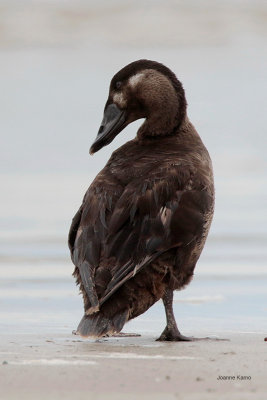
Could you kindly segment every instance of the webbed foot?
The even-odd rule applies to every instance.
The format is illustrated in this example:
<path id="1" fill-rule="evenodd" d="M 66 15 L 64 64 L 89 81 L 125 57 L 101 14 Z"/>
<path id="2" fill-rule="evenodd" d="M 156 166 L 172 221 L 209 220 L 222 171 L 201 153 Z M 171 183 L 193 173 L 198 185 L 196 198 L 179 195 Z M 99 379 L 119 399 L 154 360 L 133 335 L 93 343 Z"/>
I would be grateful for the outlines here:
<path id="1" fill-rule="evenodd" d="M 186 342 L 201 341 L 229 341 L 229 339 L 222 339 L 214 337 L 205 337 L 201 338 L 193 337 L 189 337 L 182 335 L 179 331 L 175 329 L 171 329 L 166 326 L 166 327 L 160 336 L 156 341 L 182 341 Z"/>
<path id="2" fill-rule="evenodd" d="M 142 335 L 134 333 L 128 333 L 120 332 L 118 333 L 110 334 L 106 334 L 105 337 L 139 337 Z"/>

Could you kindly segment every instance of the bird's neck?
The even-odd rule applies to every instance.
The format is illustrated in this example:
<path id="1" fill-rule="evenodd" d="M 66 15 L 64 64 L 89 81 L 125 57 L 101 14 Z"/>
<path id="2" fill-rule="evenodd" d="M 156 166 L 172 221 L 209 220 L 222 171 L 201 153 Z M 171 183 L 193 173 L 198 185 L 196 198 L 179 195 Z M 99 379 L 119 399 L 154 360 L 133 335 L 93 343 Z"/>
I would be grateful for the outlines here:
<path id="1" fill-rule="evenodd" d="M 152 115 L 146 118 L 146 119 L 139 129 L 137 133 L 137 139 L 142 140 L 148 138 L 152 138 L 161 137 L 165 136 L 178 135 L 185 130 L 190 122 L 186 114 L 184 115 L 182 119 L 176 116 L 171 116 L 167 114 L 159 113 L 153 113 Z"/>

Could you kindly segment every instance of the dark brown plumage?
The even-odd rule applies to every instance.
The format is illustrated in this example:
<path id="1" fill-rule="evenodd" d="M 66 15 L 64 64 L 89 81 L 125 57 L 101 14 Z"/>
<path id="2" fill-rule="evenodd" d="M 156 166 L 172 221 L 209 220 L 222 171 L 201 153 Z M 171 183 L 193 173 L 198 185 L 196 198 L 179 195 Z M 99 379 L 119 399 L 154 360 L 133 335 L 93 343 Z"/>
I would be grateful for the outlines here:
<path id="1" fill-rule="evenodd" d="M 204 246 L 212 218 L 214 205 L 214 193 L 212 167 L 208 152 L 186 114 L 186 100 L 182 85 L 168 68 L 159 63 L 147 60 L 140 60 L 126 66 L 113 77 L 101 127 L 90 152 L 94 153 L 107 144 L 129 123 L 140 118 L 146 118 L 137 133 L 137 137 L 115 151 L 102 171 L 98 174 L 86 193 L 82 205 L 73 220 L 69 235 L 69 245 L 75 269 L 74 274 L 83 294 L 85 314 L 78 327 L 77 331 L 80 335 L 98 337 L 119 332 L 127 321 L 143 313 L 158 300 L 162 298 L 166 309 L 167 325 L 159 340 L 187 340 L 177 328 L 172 309 L 173 290 L 181 289 L 191 280 L 196 263 Z"/>

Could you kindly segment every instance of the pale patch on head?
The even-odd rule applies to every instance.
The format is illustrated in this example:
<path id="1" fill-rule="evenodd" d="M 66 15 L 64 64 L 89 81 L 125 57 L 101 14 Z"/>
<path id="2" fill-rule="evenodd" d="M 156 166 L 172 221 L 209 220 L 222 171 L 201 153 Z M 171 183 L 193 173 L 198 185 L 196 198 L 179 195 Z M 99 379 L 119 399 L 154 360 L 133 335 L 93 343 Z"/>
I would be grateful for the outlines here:
<path id="1" fill-rule="evenodd" d="M 127 103 L 126 99 L 125 98 L 123 93 L 122 92 L 118 92 L 113 95 L 113 102 L 119 106 L 123 108 L 124 107 L 126 107 Z"/>
<path id="2" fill-rule="evenodd" d="M 140 83 L 144 76 L 144 73 L 138 73 L 129 78 L 129 81 L 128 82 L 131 87 L 134 88 Z"/>

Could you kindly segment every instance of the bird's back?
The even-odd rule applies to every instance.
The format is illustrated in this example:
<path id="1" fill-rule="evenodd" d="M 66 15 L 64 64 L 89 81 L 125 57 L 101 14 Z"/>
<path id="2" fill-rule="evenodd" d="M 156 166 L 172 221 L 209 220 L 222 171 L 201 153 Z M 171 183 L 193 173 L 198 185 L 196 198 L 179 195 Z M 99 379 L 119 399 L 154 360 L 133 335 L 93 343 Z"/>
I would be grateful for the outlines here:
<path id="1" fill-rule="evenodd" d="M 121 315 L 115 328 L 108 328 L 118 330 L 127 320 L 144 312 L 156 301 L 161 298 L 166 288 L 179 289 L 190 281 L 197 260 L 203 247 L 213 212 L 213 185 L 212 170 L 208 153 L 192 126 L 188 122 L 186 135 L 181 134 L 179 138 L 172 136 L 160 140 L 154 139 L 141 142 L 137 140 L 130 141 L 113 153 L 105 168 L 98 174 L 85 195 L 74 229 L 77 234 L 70 233 L 70 245 L 73 261 L 76 266 L 75 273 L 85 299 L 85 310 L 88 314 L 79 329 L 81 334 L 88 334 L 89 321 L 100 317 L 99 312 L 95 314 L 99 309 L 108 321 L 113 320 L 116 316 Z M 98 334 L 101 325 L 99 321 L 93 325 Z"/>

